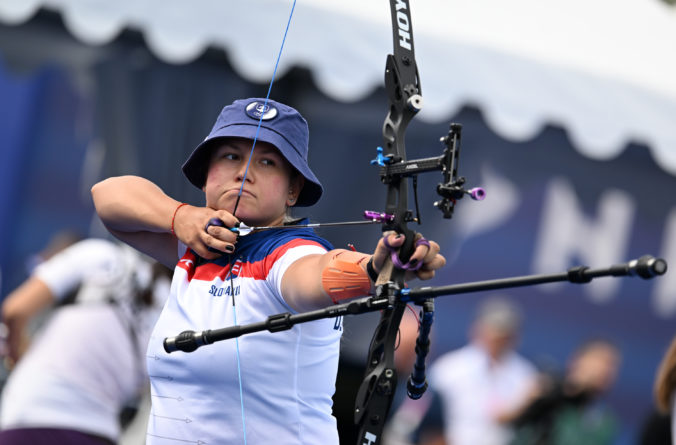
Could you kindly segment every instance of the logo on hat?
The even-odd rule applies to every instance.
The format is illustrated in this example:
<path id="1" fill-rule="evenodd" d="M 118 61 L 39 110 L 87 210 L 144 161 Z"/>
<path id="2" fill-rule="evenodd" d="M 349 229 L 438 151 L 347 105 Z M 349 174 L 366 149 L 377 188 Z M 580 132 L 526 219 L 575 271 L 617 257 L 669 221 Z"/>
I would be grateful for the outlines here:
<path id="1" fill-rule="evenodd" d="M 257 120 L 261 119 L 264 120 L 270 120 L 276 117 L 278 113 L 278 111 L 274 106 L 256 101 L 254 101 L 246 106 L 246 112 L 248 116 Z"/>

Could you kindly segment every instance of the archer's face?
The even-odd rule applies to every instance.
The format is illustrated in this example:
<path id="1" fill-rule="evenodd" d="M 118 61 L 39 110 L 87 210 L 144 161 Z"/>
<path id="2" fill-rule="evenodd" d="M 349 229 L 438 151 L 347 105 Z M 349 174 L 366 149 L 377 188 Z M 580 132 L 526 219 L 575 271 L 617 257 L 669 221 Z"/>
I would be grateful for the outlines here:
<path id="1" fill-rule="evenodd" d="M 235 216 L 248 225 L 253 226 L 264 226 L 281 224 L 288 206 L 293 205 L 300 191 L 301 180 L 292 180 L 293 168 L 273 145 L 257 140 L 247 172 L 247 164 L 251 153 L 252 141 L 247 139 L 228 138 L 221 145 L 214 148 L 207 174 L 206 182 L 203 190 L 206 196 L 206 205 L 211 208 L 233 212 L 243 180 L 244 185 Z"/>

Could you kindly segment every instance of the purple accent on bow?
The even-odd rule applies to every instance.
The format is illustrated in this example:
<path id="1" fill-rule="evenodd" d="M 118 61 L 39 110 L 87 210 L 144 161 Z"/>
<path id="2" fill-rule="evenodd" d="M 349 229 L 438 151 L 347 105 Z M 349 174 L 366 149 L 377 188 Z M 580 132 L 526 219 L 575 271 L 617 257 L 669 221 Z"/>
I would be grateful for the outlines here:
<path id="1" fill-rule="evenodd" d="M 394 220 L 394 215 L 390 214 L 373 211 L 365 210 L 364 213 L 364 218 L 366 219 L 383 223 L 387 222 L 388 224 Z"/>
<path id="2" fill-rule="evenodd" d="M 469 194 L 471 198 L 475 200 L 480 201 L 484 200 L 486 196 L 486 193 L 484 189 L 480 187 L 476 187 L 471 189 L 467 192 Z"/>
<path id="3" fill-rule="evenodd" d="M 413 271 L 417 271 L 422 267 L 423 261 L 419 261 L 413 264 L 409 261 L 405 263 L 402 262 L 399 257 L 396 248 L 390 245 L 388 241 L 388 237 L 386 235 L 383 239 L 385 246 L 390 250 L 391 254 L 391 259 L 394 266 L 400 269 Z M 430 247 L 429 241 L 422 237 L 415 241 L 415 247 L 422 245 Z"/>

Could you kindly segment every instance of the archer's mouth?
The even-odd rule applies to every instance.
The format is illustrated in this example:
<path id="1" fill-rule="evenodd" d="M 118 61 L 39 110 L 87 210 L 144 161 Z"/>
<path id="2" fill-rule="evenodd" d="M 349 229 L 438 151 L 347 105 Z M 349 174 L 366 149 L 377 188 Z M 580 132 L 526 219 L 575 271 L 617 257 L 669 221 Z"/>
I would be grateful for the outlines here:
<path id="1" fill-rule="evenodd" d="M 231 194 L 235 194 L 233 195 L 238 196 L 240 193 L 240 188 L 234 188 L 236 189 L 231 189 L 226 191 L 225 193 L 226 195 Z M 245 189 L 244 188 L 241 192 L 242 196 L 246 196 L 255 197 L 255 195 L 251 192 Z"/>

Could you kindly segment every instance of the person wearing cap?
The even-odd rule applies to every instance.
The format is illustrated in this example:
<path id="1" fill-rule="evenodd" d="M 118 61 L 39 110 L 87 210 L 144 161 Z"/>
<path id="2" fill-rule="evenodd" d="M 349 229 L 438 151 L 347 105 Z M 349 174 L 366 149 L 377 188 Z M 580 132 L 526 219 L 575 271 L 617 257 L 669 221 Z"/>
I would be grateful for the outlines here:
<path id="1" fill-rule="evenodd" d="M 200 331 L 264 321 L 271 315 L 321 308 L 372 292 L 373 283 L 390 252 L 381 238 L 373 255 L 334 248 L 310 229 L 301 227 L 257 230 L 238 236 L 238 227 L 277 227 L 303 224 L 305 220 L 290 222 L 289 208 L 315 205 L 322 195 L 323 187 L 308 165 L 309 132 L 306 121 L 295 109 L 273 100 L 255 98 L 236 101 L 223 108 L 207 138 L 195 148 L 181 169 L 190 182 L 205 193 L 205 206 L 189 205 L 176 201 L 147 179 L 130 176 L 109 178 L 92 187 L 96 211 L 113 235 L 175 269 L 169 299 L 158 321 L 148 347 L 148 365 L 153 403 L 146 440 L 148 445 L 169 443 L 338 444 L 338 434 L 331 401 L 335 388 L 341 328 L 339 320 L 325 319 L 301 324 L 279 333 L 260 332 L 212 344 L 188 354 L 181 352 L 166 354 L 162 341 L 186 330 Z M 445 262 L 436 243 L 419 238 L 411 261 L 422 266 L 406 278 L 430 279 Z M 386 235 L 390 246 L 396 249 L 405 239 L 392 233 Z"/>
<path id="2" fill-rule="evenodd" d="M 508 422 L 528 400 L 537 383 L 537 371 L 533 365 L 514 350 L 521 324 L 521 314 L 511 301 L 501 297 L 491 297 L 481 303 L 470 331 L 471 341 L 462 348 L 445 353 L 435 360 L 430 368 L 429 378 L 431 393 L 439 400 L 432 400 L 429 405 L 439 407 L 440 413 L 430 409 L 417 432 L 420 444 L 487 445 L 505 445 L 510 442 L 513 432 Z"/>

